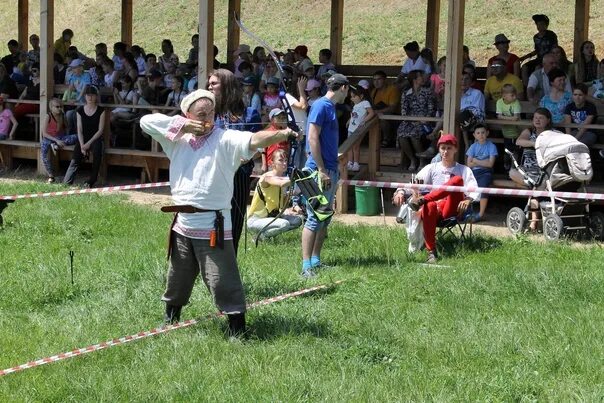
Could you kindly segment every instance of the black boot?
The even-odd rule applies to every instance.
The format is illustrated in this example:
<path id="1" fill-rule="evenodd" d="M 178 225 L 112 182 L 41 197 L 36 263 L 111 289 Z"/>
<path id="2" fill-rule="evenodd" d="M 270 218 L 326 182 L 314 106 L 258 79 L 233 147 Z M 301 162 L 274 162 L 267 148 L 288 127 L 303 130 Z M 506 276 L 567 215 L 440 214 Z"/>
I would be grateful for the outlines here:
<path id="1" fill-rule="evenodd" d="M 245 335 L 246 329 L 245 316 L 244 312 L 239 314 L 227 314 L 228 320 L 228 324 L 229 330 L 228 334 L 230 338 L 231 337 L 240 338 Z"/>
<path id="2" fill-rule="evenodd" d="M 176 323 L 180 321 L 180 316 L 182 308 L 182 306 L 175 306 L 166 304 L 166 308 L 164 318 L 164 322 L 167 324 L 172 324 Z"/>

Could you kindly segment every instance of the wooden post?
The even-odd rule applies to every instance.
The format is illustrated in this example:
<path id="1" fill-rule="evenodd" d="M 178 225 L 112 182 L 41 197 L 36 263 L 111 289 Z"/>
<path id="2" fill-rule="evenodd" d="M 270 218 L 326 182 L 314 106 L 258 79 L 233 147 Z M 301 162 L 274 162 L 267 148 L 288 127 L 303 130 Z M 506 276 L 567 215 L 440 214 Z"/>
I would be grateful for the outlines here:
<path id="1" fill-rule="evenodd" d="M 239 27 L 236 23 L 234 18 L 235 14 L 240 18 L 241 14 L 241 0 L 229 0 L 228 4 L 227 27 L 227 38 L 226 61 L 227 65 L 231 68 L 233 67 L 236 58 L 234 55 L 235 50 L 237 49 L 240 43 L 240 31 Z"/>
<path id="2" fill-rule="evenodd" d="M 335 211 L 339 214 L 346 214 L 348 211 L 348 192 L 349 186 L 346 184 L 341 184 L 337 186 L 336 195 L 336 209 Z M 344 158 L 340 159 L 338 168 L 339 170 L 339 176 L 340 180 L 347 180 L 348 178 L 347 160 Z"/>
<path id="3" fill-rule="evenodd" d="M 439 40 L 439 31 L 440 9 L 440 0 L 428 0 L 427 7 L 426 30 L 426 37 L 425 46 L 431 49 L 433 53 L 435 60 L 437 59 Z"/>
<path id="4" fill-rule="evenodd" d="M 198 88 L 205 88 L 209 73 L 213 68 L 213 49 L 214 37 L 213 33 L 214 29 L 214 0 L 203 0 L 199 2 L 199 41 L 198 64 Z"/>
<path id="5" fill-rule="evenodd" d="M 28 0 L 18 0 L 18 40 L 20 47 L 22 51 L 27 52 L 28 50 L 28 40 L 29 42 L 28 33 L 28 5 L 29 7 Z"/>
<path id="6" fill-rule="evenodd" d="M 583 42 L 589 39 L 589 26 L 590 4 L 590 0 L 575 0 L 575 14 L 573 58 L 576 63 L 580 58 L 580 47 Z"/>
<path id="7" fill-rule="evenodd" d="M 457 126 L 456 119 L 460 109 L 460 99 L 461 93 L 460 84 L 463 65 L 462 60 L 464 29 L 465 0 L 449 0 L 448 15 L 447 48 L 446 56 L 447 58 L 445 78 L 444 111 L 443 124 L 443 131 L 449 133 L 456 133 Z"/>
<path id="8" fill-rule="evenodd" d="M 131 46 L 133 41 L 133 32 L 132 28 L 133 16 L 133 0 L 122 0 L 121 5 L 121 42 L 125 43 L 129 46 Z"/>
<path id="9" fill-rule="evenodd" d="M 53 74 L 54 60 L 54 0 L 41 0 L 40 3 L 40 114 L 39 137 L 41 143 L 43 136 L 44 124 L 44 120 L 48 113 L 48 102 L 54 95 L 54 78 Z M 45 173 L 45 171 L 39 153 L 37 167 L 39 173 Z"/>
<path id="10" fill-rule="evenodd" d="M 332 52 L 332 63 L 337 66 L 342 64 L 342 46 L 343 28 L 344 0 L 332 0 L 331 5 L 331 17 L 330 40 L 330 49 Z"/>

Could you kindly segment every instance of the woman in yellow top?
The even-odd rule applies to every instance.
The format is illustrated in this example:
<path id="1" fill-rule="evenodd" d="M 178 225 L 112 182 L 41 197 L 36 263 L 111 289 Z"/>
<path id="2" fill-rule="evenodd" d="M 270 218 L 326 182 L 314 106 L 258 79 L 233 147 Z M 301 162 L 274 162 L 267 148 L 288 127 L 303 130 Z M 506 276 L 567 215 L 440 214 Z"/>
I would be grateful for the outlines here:
<path id="1" fill-rule="evenodd" d="M 259 180 L 250 207 L 247 218 L 247 224 L 249 229 L 253 232 L 259 232 L 264 229 L 259 239 L 265 239 L 299 227 L 302 223 L 302 218 L 294 214 L 291 209 L 287 209 L 281 217 L 274 219 L 284 206 L 286 193 L 286 187 L 290 185 L 290 179 L 285 175 L 287 168 L 287 156 L 285 150 L 279 149 L 274 152 L 272 156 L 272 170 L 262 175 Z"/>

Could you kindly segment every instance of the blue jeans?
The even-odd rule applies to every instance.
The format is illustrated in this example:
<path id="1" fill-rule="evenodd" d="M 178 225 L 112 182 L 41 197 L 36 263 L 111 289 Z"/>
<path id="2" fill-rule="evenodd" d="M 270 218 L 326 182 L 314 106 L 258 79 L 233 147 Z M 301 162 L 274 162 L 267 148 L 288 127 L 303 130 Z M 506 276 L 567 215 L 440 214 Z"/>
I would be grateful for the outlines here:
<path id="1" fill-rule="evenodd" d="M 307 209 L 306 209 L 308 217 L 304 227 L 308 229 L 313 232 L 317 232 L 321 229 L 327 226 L 331 222 L 331 217 L 330 217 L 324 221 L 319 221 L 318 219 L 307 202 Z M 339 178 L 339 173 L 338 168 L 334 170 L 326 170 L 331 182 L 329 188 L 323 190 L 323 195 L 327 198 L 330 205 L 332 205 L 334 200 Z M 317 178 L 318 181 L 318 175 Z"/>
<path id="2" fill-rule="evenodd" d="M 52 170 L 52 165 L 48 158 L 48 152 L 52 144 L 55 144 L 55 142 L 46 138 L 43 138 L 41 146 L 41 158 L 44 166 L 49 177 L 53 177 L 56 175 Z M 74 145 L 77 141 L 77 135 L 61 135 L 56 137 L 56 140 L 59 140 L 63 142 L 67 145 Z"/>

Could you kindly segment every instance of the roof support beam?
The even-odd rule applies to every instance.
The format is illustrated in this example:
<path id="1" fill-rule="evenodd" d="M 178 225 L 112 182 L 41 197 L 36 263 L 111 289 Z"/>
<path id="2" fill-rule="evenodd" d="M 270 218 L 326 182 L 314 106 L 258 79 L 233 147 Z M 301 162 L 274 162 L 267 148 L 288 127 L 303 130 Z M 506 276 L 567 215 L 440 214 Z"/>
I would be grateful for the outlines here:
<path id="1" fill-rule="evenodd" d="M 444 111 L 443 124 L 443 130 L 447 133 L 456 133 L 457 126 L 456 121 L 460 108 L 460 98 L 461 94 L 460 83 L 463 66 L 462 57 L 464 30 L 465 0 L 449 0 L 448 14 L 447 49 L 446 57 L 447 59 L 445 77 Z"/>
<path id="2" fill-rule="evenodd" d="M 40 122 L 39 129 L 40 141 L 42 140 L 44 127 L 43 120 L 48 114 L 48 102 L 54 95 L 54 78 L 53 74 L 54 60 L 54 0 L 40 0 L 40 114 Z M 41 174 L 44 169 L 39 156 L 38 161 L 38 170 Z"/>
<path id="3" fill-rule="evenodd" d="M 575 0 L 575 15 L 574 36 L 573 57 L 575 62 L 579 60 L 580 56 L 580 45 L 589 38 L 589 26 L 590 4 L 590 0 Z"/>
<path id="4" fill-rule="evenodd" d="M 440 12 L 441 0 L 428 0 L 427 8 L 426 27 L 426 36 L 425 47 L 430 48 L 432 51 L 435 59 L 437 59 L 439 40 L 439 32 Z"/>
<path id="5" fill-rule="evenodd" d="M 344 0 L 332 0 L 331 5 L 331 15 L 330 38 L 330 49 L 332 52 L 332 63 L 337 66 L 342 64 L 342 49 L 343 27 Z"/>
<path id="6" fill-rule="evenodd" d="M 213 70 L 213 66 L 214 20 L 214 0 L 199 0 L 199 41 L 198 64 L 198 88 L 205 88 L 209 73 Z"/>
<path id="7" fill-rule="evenodd" d="M 121 5 L 121 42 L 125 43 L 129 46 L 131 46 L 133 41 L 133 0 L 122 0 Z"/>
<path id="8" fill-rule="evenodd" d="M 234 53 L 238 47 L 240 43 L 240 29 L 235 20 L 234 16 L 236 15 L 241 19 L 241 0 L 229 0 L 228 5 L 228 12 L 227 19 L 228 23 L 227 30 L 227 50 L 226 48 L 227 55 L 226 62 L 229 67 L 234 66 L 235 58 Z"/>
<path id="9" fill-rule="evenodd" d="M 28 13 L 28 8 L 29 4 L 28 0 L 18 0 L 18 41 L 22 51 L 27 52 L 28 48 Z"/>

